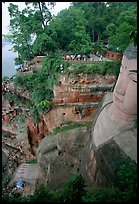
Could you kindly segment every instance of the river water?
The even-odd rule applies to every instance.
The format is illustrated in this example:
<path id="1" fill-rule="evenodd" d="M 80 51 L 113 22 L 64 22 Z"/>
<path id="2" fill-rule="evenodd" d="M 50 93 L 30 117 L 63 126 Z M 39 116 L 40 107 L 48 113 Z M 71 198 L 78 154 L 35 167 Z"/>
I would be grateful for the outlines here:
<path id="1" fill-rule="evenodd" d="M 12 44 L 8 42 L 7 43 L 3 42 L 5 43 L 2 43 L 2 77 L 6 76 L 11 77 L 15 75 L 16 73 L 16 71 L 14 61 L 15 57 L 17 57 L 17 53 L 16 53 L 11 50 L 10 52 L 11 47 L 12 49 Z"/>

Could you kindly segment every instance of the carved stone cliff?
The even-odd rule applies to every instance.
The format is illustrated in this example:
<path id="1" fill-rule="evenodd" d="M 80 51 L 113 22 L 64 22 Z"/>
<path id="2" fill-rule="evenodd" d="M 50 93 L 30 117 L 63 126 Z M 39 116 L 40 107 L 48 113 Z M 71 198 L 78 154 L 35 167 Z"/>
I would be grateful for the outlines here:
<path id="1" fill-rule="evenodd" d="M 103 98 L 102 105 L 97 113 L 98 117 L 90 128 L 89 126 L 71 130 L 54 135 L 47 135 L 41 142 L 37 150 L 38 162 L 43 182 L 44 180 L 47 186 L 55 189 L 62 186 L 63 184 L 69 177 L 69 172 L 80 172 L 84 176 L 89 187 L 97 185 L 104 186 L 113 181 L 114 175 L 112 168 L 112 164 L 113 162 L 117 163 L 126 156 L 130 157 L 131 160 L 137 161 L 137 131 L 132 129 L 133 124 L 136 117 L 136 108 L 137 104 L 136 99 L 136 87 L 137 83 L 136 76 L 137 65 L 136 60 L 135 49 L 131 44 L 124 54 L 122 61 L 122 67 L 113 93 L 107 93 Z M 63 97 L 62 89 L 59 93 L 55 88 L 55 96 L 60 95 L 62 98 L 61 104 L 67 100 Z M 131 52 L 134 53 L 132 59 L 127 56 L 127 52 Z M 54 124 L 60 125 L 60 123 L 54 118 Z M 65 108 L 64 116 L 66 120 L 66 117 L 67 112 Z M 76 85 L 76 80 L 72 82 Z M 56 118 L 58 112 L 55 112 Z M 71 120 L 75 120 L 75 116 L 74 118 Z"/>

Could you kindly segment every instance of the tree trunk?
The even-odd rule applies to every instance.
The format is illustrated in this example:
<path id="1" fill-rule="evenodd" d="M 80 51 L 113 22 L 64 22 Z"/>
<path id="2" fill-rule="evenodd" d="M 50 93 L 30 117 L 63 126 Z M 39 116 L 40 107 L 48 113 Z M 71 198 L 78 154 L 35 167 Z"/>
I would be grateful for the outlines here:
<path id="1" fill-rule="evenodd" d="M 45 27 L 43 15 L 41 6 L 41 2 L 38 2 L 40 12 L 42 21 L 43 28 L 45 29 Z"/>

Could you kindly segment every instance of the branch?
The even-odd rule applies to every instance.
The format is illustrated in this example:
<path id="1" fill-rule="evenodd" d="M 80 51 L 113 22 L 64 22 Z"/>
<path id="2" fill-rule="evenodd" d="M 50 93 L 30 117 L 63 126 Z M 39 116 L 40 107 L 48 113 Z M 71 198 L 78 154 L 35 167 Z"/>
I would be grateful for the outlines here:
<path id="1" fill-rule="evenodd" d="M 42 20 L 43 27 L 45 28 L 44 20 L 42 10 L 41 6 L 41 2 L 37 2 L 39 6 L 41 16 Z"/>

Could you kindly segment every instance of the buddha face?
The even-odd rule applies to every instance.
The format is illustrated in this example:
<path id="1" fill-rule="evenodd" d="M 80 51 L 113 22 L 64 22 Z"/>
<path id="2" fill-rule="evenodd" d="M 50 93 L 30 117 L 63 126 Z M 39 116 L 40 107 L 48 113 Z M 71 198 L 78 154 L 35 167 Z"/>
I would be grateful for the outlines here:
<path id="1" fill-rule="evenodd" d="M 113 103 L 117 105 L 121 111 L 126 112 L 124 113 L 134 114 L 136 113 L 137 105 L 137 73 L 136 75 L 137 67 L 137 59 L 128 59 L 124 54 L 123 57 L 121 65 L 120 72 L 116 85 L 114 89 L 113 96 Z"/>
<path id="2" fill-rule="evenodd" d="M 122 95 L 120 96 L 124 96 L 126 92 L 127 87 L 129 78 L 129 73 L 133 71 L 131 70 L 137 70 L 137 59 L 128 59 L 124 54 L 122 60 L 121 64 L 120 73 L 115 87 L 114 92 L 117 92 L 115 93 Z"/>

